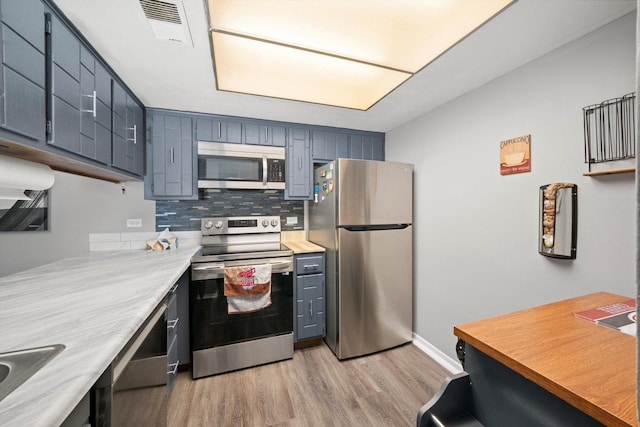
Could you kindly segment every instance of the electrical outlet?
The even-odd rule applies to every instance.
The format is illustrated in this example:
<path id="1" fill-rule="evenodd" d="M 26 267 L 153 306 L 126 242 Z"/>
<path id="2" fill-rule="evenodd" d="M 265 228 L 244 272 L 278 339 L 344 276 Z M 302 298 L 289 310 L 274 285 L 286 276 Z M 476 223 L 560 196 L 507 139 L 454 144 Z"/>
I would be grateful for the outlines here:
<path id="1" fill-rule="evenodd" d="M 287 217 L 286 220 L 286 225 L 296 225 L 298 222 L 298 218 L 296 217 Z"/>
<path id="2" fill-rule="evenodd" d="M 126 222 L 127 227 L 142 227 L 142 219 L 127 219 Z"/>

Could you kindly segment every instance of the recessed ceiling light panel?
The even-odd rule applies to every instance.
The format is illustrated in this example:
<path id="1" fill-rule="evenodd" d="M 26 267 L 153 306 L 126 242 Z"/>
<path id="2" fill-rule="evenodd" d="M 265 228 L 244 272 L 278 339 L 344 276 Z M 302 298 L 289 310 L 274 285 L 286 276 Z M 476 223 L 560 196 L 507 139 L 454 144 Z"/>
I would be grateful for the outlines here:
<path id="1" fill-rule="evenodd" d="M 223 0 L 208 0 L 216 76 L 219 89 L 259 94 L 362 109 L 366 109 L 514 1 L 512 0 Z M 227 64 L 249 66 L 244 61 L 255 64 L 247 70 L 225 70 Z M 309 84 L 315 84 L 314 95 L 304 94 L 310 90 L 303 88 Z M 240 78 L 247 79 L 247 90 L 240 89 Z M 243 57 L 230 61 L 231 54 Z M 286 54 L 287 49 L 298 53 Z M 233 79 L 233 90 L 228 84 Z"/>
<path id="2" fill-rule="evenodd" d="M 281 45 L 214 32 L 212 35 L 214 48 L 214 57 L 218 88 L 223 90 L 261 95 L 365 110 L 408 78 L 410 74 L 384 68 L 296 49 L 291 49 Z"/>

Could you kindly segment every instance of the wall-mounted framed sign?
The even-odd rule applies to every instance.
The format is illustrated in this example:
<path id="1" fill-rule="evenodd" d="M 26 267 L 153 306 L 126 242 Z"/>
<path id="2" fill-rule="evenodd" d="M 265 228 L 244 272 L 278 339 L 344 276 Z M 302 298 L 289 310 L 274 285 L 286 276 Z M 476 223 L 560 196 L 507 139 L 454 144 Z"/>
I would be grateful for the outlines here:
<path id="1" fill-rule="evenodd" d="M 0 231 L 47 231 L 49 227 L 49 190 L 26 190 L 25 193 L 31 200 L 0 200 Z"/>
<path id="2" fill-rule="evenodd" d="M 531 134 L 522 136 L 506 140 L 500 142 L 500 174 L 503 175 L 513 174 L 526 172 L 530 172 L 531 168 L 531 152 L 530 148 Z"/>

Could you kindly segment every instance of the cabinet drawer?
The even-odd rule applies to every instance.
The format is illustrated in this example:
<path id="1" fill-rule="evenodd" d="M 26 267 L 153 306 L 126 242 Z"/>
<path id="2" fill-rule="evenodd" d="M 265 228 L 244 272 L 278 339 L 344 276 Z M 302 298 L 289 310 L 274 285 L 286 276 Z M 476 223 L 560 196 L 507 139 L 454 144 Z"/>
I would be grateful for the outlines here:
<path id="1" fill-rule="evenodd" d="M 296 275 L 314 274 L 323 273 L 324 271 L 324 259 L 323 255 L 311 255 L 309 256 L 298 256 L 296 259 Z"/>

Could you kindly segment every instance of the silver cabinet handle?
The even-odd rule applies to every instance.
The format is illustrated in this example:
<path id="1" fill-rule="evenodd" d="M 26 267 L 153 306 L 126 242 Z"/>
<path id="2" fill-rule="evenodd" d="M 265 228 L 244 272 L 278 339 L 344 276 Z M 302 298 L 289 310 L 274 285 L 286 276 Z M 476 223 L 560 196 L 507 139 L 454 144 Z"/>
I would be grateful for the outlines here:
<path id="1" fill-rule="evenodd" d="M 179 285 L 179 283 L 175 283 L 168 292 L 169 293 L 174 293 L 177 289 Z"/>
<path id="2" fill-rule="evenodd" d="M 266 156 L 263 156 L 263 178 L 262 176 L 263 185 L 267 186 L 267 172 L 268 164 Z"/>
<path id="3" fill-rule="evenodd" d="M 310 316 L 313 316 L 313 300 L 310 300 L 309 303 L 309 310 Z"/>
<path id="4" fill-rule="evenodd" d="M 174 148 L 175 147 L 170 147 L 170 163 L 173 164 L 175 163 Z"/>
<path id="5" fill-rule="evenodd" d="M 302 169 L 302 156 L 299 156 L 299 169 Z"/>
<path id="6" fill-rule="evenodd" d="M 313 264 L 309 265 L 304 265 L 303 267 L 304 269 L 311 268 L 318 268 L 319 266 L 319 264 Z"/>
<path id="7" fill-rule="evenodd" d="M 221 122 L 218 122 L 218 139 L 221 139 L 222 135 L 221 137 Z"/>
<path id="8" fill-rule="evenodd" d="M 168 365 L 168 368 L 171 370 L 167 371 L 168 376 L 169 375 L 176 375 L 179 363 L 180 363 L 179 360 L 174 363 Z"/>
<path id="9" fill-rule="evenodd" d="M 83 95 L 83 97 L 88 97 L 92 98 L 92 109 L 90 110 L 82 110 L 80 111 L 85 112 L 92 113 L 93 118 L 96 118 L 96 109 L 97 111 L 96 104 L 97 106 L 96 101 L 97 97 L 96 96 L 96 91 L 94 90 L 92 94 L 93 95 Z"/>
<path id="10" fill-rule="evenodd" d="M 137 126 L 135 123 L 132 128 L 127 128 L 127 130 L 133 131 L 133 138 L 127 140 L 132 140 L 133 142 L 133 144 L 137 144 Z"/>
<path id="11" fill-rule="evenodd" d="M 265 140 L 263 141 L 267 142 L 268 140 L 268 129 L 269 128 L 265 127 Z"/>
<path id="12" fill-rule="evenodd" d="M 177 323 L 178 325 L 180 319 L 178 318 L 174 319 L 176 320 L 171 320 L 167 322 L 167 329 L 174 329 L 177 327 Z"/>

